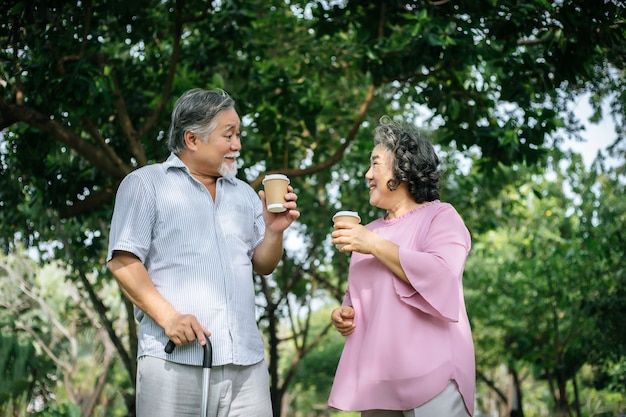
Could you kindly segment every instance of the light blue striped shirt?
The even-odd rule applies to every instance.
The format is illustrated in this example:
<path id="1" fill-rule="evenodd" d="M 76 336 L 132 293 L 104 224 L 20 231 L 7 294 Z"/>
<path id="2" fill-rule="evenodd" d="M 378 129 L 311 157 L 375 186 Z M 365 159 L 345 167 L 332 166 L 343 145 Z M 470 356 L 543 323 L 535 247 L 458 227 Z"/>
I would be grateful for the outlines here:
<path id="1" fill-rule="evenodd" d="M 253 252 L 262 240 L 265 232 L 262 203 L 255 191 L 246 183 L 238 179 L 218 178 L 215 202 L 205 186 L 193 177 L 182 161 L 172 153 L 166 162 L 142 167 L 129 174 L 121 183 L 117 193 L 111 225 L 107 262 L 116 250 L 131 252 L 142 261 L 159 293 L 180 313 L 194 315 L 212 333 L 213 363 L 217 366 L 226 364 L 249 365 L 260 362 L 264 356 L 264 345 L 256 322 L 252 259 Z M 135 308 L 135 316 L 139 323 L 138 357 L 146 355 L 185 364 L 202 365 L 202 348 L 195 342 L 177 347 L 171 355 L 163 352 L 167 339 L 163 329 L 139 309 Z"/>

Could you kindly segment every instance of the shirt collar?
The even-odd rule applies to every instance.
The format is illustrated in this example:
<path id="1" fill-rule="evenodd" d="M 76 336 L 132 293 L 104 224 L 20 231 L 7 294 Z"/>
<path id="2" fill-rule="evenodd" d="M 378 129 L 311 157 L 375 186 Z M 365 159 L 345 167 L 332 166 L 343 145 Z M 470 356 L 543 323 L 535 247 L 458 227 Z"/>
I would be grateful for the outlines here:
<path id="1" fill-rule="evenodd" d="M 187 174 L 191 176 L 190 170 L 187 165 L 185 165 L 183 161 L 174 153 L 170 153 L 170 154 L 166 161 L 163 163 L 165 167 L 166 171 L 170 169 L 180 169 L 184 170 Z M 238 184 L 237 183 L 236 178 L 229 178 L 219 177 L 218 180 L 222 180 L 227 181 L 234 185 Z"/>

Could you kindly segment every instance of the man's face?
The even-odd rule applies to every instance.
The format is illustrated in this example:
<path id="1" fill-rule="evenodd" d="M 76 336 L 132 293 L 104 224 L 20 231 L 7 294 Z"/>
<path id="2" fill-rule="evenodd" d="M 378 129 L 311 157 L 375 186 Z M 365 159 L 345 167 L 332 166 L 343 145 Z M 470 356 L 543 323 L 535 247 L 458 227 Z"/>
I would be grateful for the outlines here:
<path id="1" fill-rule="evenodd" d="M 217 114 L 214 119 L 215 127 L 210 134 L 206 143 L 202 142 L 198 143 L 199 153 L 204 169 L 208 175 L 215 176 L 221 176 L 227 178 L 233 178 L 237 173 L 237 159 L 241 149 L 240 126 L 240 119 L 237 113 L 234 109 L 228 109 Z"/>

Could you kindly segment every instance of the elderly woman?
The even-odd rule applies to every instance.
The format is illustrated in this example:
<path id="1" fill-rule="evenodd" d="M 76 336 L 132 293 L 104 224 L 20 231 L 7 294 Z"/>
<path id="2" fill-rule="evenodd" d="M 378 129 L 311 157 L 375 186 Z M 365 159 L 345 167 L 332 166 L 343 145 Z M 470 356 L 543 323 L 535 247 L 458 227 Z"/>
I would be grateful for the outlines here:
<path id="1" fill-rule="evenodd" d="M 331 312 L 331 319 L 338 332 L 347 337 L 330 395 L 329 405 L 342 410 L 361 411 L 362 417 L 427 417 L 466 417 L 474 414 L 475 371 L 474 347 L 463 295 L 462 278 L 465 261 L 471 246 L 470 233 L 454 207 L 439 200 L 439 160 L 431 144 L 420 137 L 415 129 L 390 123 L 383 123 L 376 128 L 370 167 L 365 176 L 368 183 L 370 204 L 386 211 L 382 217 L 364 226 L 350 223 L 337 223 L 332 235 L 332 244 L 345 244 L 341 250 L 352 252 L 346 293 L 342 305 Z"/>

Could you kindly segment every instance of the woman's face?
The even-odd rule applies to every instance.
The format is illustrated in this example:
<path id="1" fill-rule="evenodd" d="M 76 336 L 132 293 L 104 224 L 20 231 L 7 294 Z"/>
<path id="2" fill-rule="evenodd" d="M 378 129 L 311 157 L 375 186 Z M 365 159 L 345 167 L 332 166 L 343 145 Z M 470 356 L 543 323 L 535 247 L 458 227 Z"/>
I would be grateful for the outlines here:
<path id="1" fill-rule="evenodd" d="M 392 202 L 392 191 L 387 188 L 387 183 L 393 176 L 393 169 L 392 171 L 393 161 L 391 153 L 381 145 L 377 145 L 372 151 L 370 159 L 370 167 L 366 173 L 365 176 L 369 186 L 369 202 L 374 206 L 383 209 L 388 209 Z"/>

